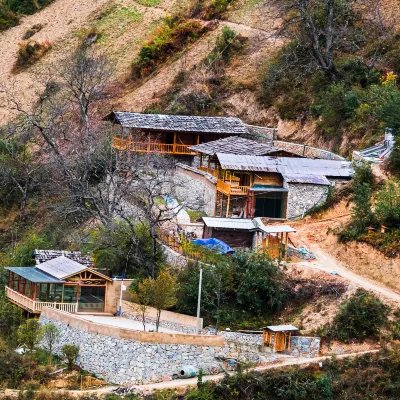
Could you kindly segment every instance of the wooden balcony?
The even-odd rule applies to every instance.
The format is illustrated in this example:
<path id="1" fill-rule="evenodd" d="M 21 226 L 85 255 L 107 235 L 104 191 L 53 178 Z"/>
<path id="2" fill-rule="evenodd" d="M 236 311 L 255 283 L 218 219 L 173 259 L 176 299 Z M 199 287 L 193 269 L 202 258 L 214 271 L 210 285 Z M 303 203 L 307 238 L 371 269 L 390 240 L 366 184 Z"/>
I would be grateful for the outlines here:
<path id="1" fill-rule="evenodd" d="M 217 170 L 209 168 L 204 166 L 200 166 L 199 169 L 202 171 L 206 172 L 211 175 L 215 177 L 217 177 Z"/>
<path id="2" fill-rule="evenodd" d="M 6 295 L 9 300 L 15 304 L 31 313 L 38 314 L 42 311 L 44 307 L 49 307 L 58 309 L 62 311 L 73 313 L 77 313 L 78 303 L 68 303 L 46 302 L 42 302 L 33 300 L 28 297 L 21 294 L 10 288 L 6 286 Z"/>
<path id="3" fill-rule="evenodd" d="M 177 155 L 195 155 L 197 154 L 188 148 L 193 145 L 175 144 L 168 144 L 152 142 L 135 142 L 131 140 L 115 137 L 114 137 L 112 141 L 113 147 L 119 150 L 123 150 L 135 152 L 152 153 L 170 154 Z"/>
<path id="4" fill-rule="evenodd" d="M 233 196 L 247 196 L 249 192 L 249 187 L 247 186 L 242 186 L 238 185 L 238 182 L 226 182 L 221 180 L 217 180 L 217 191 L 229 196 L 235 195 Z"/>

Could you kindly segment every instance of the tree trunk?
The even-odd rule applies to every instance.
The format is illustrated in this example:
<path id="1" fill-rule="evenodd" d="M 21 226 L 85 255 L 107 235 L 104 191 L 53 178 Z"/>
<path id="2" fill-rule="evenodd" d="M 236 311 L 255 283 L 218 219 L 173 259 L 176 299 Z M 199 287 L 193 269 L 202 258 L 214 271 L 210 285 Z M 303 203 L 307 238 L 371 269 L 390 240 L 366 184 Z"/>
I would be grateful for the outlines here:
<path id="1" fill-rule="evenodd" d="M 160 331 L 159 330 L 159 326 L 161 313 L 161 309 L 157 309 L 156 325 L 156 332 Z"/>

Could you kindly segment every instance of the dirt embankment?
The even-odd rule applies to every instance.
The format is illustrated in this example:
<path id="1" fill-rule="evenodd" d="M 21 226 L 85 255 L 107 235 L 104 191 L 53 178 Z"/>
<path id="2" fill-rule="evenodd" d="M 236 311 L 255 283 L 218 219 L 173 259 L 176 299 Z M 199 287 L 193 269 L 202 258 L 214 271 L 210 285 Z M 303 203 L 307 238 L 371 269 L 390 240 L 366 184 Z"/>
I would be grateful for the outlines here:
<path id="1" fill-rule="evenodd" d="M 337 236 L 332 232 L 336 229 L 339 229 L 350 220 L 351 206 L 344 201 L 332 209 L 320 216 L 320 221 L 308 217 L 305 220 L 291 223 L 298 231 L 293 237 L 294 242 L 298 245 L 305 245 L 306 247 L 316 251 L 321 250 L 335 259 L 340 264 L 344 267 L 353 272 L 364 277 L 380 283 L 396 291 L 400 292 L 400 258 L 391 258 L 387 257 L 382 253 L 365 243 L 352 242 L 345 244 L 338 243 Z M 345 216 L 342 218 L 337 218 L 340 216 Z"/>

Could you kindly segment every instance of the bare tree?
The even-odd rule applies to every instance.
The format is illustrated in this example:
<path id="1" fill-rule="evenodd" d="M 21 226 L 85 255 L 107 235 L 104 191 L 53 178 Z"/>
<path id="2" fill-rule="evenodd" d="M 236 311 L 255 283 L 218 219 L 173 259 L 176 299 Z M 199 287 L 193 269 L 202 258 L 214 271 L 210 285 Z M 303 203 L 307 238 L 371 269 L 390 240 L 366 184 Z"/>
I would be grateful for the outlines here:
<path id="1" fill-rule="evenodd" d="M 15 93 L 9 89 L 3 91 L 8 102 L 3 106 L 19 113 L 19 119 L 14 123 L 18 128 L 15 132 L 33 131 L 34 142 L 31 148 L 38 149 L 45 154 L 46 160 L 52 168 L 51 178 L 53 186 L 57 187 L 67 200 L 64 205 L 64 212 L 68 215 L 73 215 L 78 218 L 97 217 L 105 226 L 117 215 L 129 212 L 126 199 L 131 189 L 131 182 L 136 177 L 128 172 L 135 167 L 127 152 L 120 152 L 112 146 L 113 134 L 112 128 L 102 120 L 100 111 L 105 94 L 105 88 L 113 71 L 107 61 L 101 54 L 91 53 L 87 50 L 78 50 L 61 68 L 58 74 L 49 73 L 46 79 L 42 79 L 44 90 L 36 106 L 31 110 L 24 109 Z M 50 91 L 49 87 L 56 86 L 57 90 Z"/>
<path id="2" fill-rule="evenodd" d="M 335 59 L 335 52 L 341 49 L 359 46 L 351 33 L 354 28 L 354 23 L 362 19 L 361 15 L 353 6 L 357 1 L 327 0 L 284 0 L 279 9 L 279 17 L 283 22 L 278 32 L 278 36 L 291 40 L 293 45 L 286 48 L 288 61 L 293 67 L 293 63 L 301 63 L 304 69 L 320 69 L 334 78 L 337 74 Z M 305 56 L 299 57 L 300 52 Z"/>

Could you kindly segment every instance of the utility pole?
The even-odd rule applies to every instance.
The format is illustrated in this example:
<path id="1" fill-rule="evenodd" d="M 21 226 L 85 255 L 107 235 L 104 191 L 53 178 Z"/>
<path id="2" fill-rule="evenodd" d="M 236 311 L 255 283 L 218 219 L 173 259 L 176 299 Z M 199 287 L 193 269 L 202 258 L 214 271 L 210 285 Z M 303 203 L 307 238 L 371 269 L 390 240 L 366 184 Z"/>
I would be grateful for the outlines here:
<path id="1" fill-rule="evenodd" d="M 196 323 L 196 333 L 199 334 L 200 334 L 200 315 L 201 299 L 202 281 L 202 275 L 203 269 L 200 267 L 199 283 L 198 296 L 197 316 Z"/>

